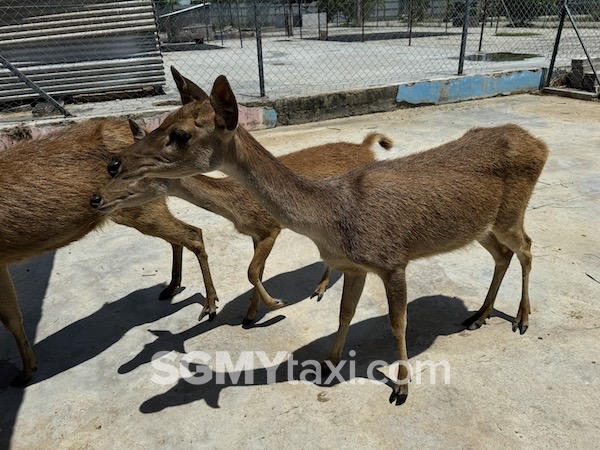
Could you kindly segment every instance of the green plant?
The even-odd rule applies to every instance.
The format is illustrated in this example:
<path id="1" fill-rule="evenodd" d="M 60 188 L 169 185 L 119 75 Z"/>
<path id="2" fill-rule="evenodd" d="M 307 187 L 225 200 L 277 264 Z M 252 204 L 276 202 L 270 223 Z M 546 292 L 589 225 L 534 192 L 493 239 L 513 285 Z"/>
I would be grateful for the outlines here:
<path id="1" fill-rule="evenodd" d="M 374 10 L 377 4 L 382 4 L 384 0 L 317 0 L 318 12 L 326 12 L 328 21 L 332 20 L 338 14 L 343 14 L 347 24 L 359 22 L 359 13 L 365 16 L 365 18 L 368 17 L 370 11 Z"/>

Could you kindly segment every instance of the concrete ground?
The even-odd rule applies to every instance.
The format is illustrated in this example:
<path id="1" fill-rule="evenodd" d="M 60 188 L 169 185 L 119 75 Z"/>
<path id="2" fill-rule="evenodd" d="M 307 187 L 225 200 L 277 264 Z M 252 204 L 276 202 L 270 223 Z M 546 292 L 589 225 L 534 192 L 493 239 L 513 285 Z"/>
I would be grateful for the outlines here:
<path id="1" fill-rule="evenodd" d="M 290 352 L 297 361 L 320 360 L 328 354 L 336 328 L 342 283 L 338 274 L 320 304 L 309 297 L 322 272 L 317 249 L 308 239 L 287 230 L 282 233 L 266 266 L 266 288 L 290 305 L 277 311 L 261 310 L 257 327 L 247 330 L 240 327 L 251 293 L 246 271 L 253 249 L 249 238 L 238 234 L 228 221 L 175 199 L 171 207 L 180 218 L 202 227 L 220 300 L 218 314 L 214 322 L 197 321 L 205 293 L 196 259 L 187 251 L 184 260 L 184 290 L 168 303 L 156 299 L 170 273 L 170 246 L 122 226 L 110 226 L 68 247 L 12 268 L 29 332 L 37 353 L 39 370 L 25 390 L 7 386 L 21 364 L 13 339 L 4 329 L 0 330 L 0 448 L 226 448 L 453 447 L 592 447 L 600 438 L 600 357 L 598 350 L 600 319 L 600 144 L 598 103 L 552 97 L 521 95 L 342 119 L 255 132 L 257 139 L 276 154 L 335 140 L 360 141 L 367 132 L 375 130 L 389 134 L 397 142 L 393 151 L 380 157 L 399 156 L 456 138 L 471 127 L 516 122 L 547 142 L 552 152 L 527 210 L 526 228 L 534 243 L 530 290 L 533 312 L 527 334 L 512 333 L 510 320 L 517 311 L 520 295 L 520 266 L 514 260 L 496 301 L 496 314 L 478 331 L 465 331 L 460 323 L 482 304 L 494 268 L 489 254 L 477 245 L 449 254 L 413 262 L 408 269 L 409 311 L 408 346 L 411 363 L 423 380 L 411 383 L 408 402 L 400 407 L 388 405 L 390 386 L 365 380 L 369 367 L 376 359 L 391 363 L 396 359 L 382 282 L 370 275 L 346 342 L 345 355 L 355 372 L 345 371 L 346 383 L 294 383 L 307 373 L 279 368 L 271 380 L 271 362 L 260 363 L 259 355 L 274 361 L 279 352 Z M 210 380 L 196 386 L 181 378 L 178 364 L 185 353 L 196 358 L 194 368 Z M 233 363 L 255 351 L 244 375 L 234 368 L 227 370 L 215 362 L 227 352 Z M 445 385 L 442 367 L 426 367 L 425 361 L 448 364 L 450 379 Z M 160 364 L 150 363 L 156 352 L 169 352 Z M 437 384 L 428 382 L 430 373 L 438 374 Z"/>

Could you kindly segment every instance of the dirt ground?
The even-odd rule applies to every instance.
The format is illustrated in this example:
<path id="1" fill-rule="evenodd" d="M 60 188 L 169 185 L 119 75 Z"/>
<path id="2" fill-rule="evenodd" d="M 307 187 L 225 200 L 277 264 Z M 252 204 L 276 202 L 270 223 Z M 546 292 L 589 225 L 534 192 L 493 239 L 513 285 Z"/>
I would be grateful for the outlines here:
<path id="1" fill-rule="evenodd" d="M 306 238 L 286 230 L 279 238 L 265 269 L 266 289 L 289 305 L 276 311 L 260 310 L 258 326 L 246 330 L 240 326 L 252 292 L 245 273 L 253 250 L 250 238 L 237 233 L 228 221 L 177 199 L 169 202 L 177 216 L 202 228 L 219 297 L 219 312 L 214 322 L 197 321 L 205 293 L 198 265 L 191 252 L 184 255 L 184 289 L 170 302 L 159 302 L 158 296 L 170 274 L 170 245 L 115 224 L 70 246 L 12 268 L 30 336 L 37 354 L 39 369 L 26 389 L 8 387 L 21 362 L 13 339 L 4 329 L 0 330 L 0 448 L 229 448 L 450 447 L 592 447 L 600 438 L 600 332 L 600 104 L 547 96 L 522 95 L 441 106 L 426 107 L 255 132 L 257 139 L 276 154 L 337 140 L 359 141 L 373 129 L 387 134 L 396 141 L 392 152 L 378 151 L 379 158 L 399 156 L 457 138 L 469 128 L 515 122 L 546 141 L 552 152 L 526 213 L 526 228 L 534 243 L 530 290 L 533 312 L 527 334 L 512 333 L 510 321 L 517 310 L 520 296 L 520 268 L 515 259 L 499 292 L 495 315 L 478 331 L 465 331 L 460 323 L 482 304 L 494 267 L 489 254 L 476 244 L 459 251 L 411 263 L 408 270 L 409 314 L 408 346 L 410 361 L 422 381 L 411 383 L 408 401 L 401 407 L 389 405 L 390 386 L 366 379 L 370 375 L 382 379 L 373 362 L 395 362 L 393 337 L 387 321 L 387 305 L 381 280 L 370 275 L 346 342 L 344 381 L 313 382 L 310 374 L 276 367 L 275 360 L 318 361 L 328 354 L 336 330 L 342 284 L 337 273 L 321 303 L 309 298 L 323 270 L 316 247 Z M 188 368 L 206 377 L 186 379 L 185 356 L 193 362 Z M 166 356 L 152 361 L 160 351 Z"/>

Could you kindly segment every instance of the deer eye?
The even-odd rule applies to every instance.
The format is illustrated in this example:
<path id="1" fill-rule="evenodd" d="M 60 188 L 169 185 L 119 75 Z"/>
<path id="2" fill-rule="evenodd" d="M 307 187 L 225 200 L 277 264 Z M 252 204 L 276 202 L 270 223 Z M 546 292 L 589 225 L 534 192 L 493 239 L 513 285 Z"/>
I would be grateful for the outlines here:
<path id="1" fill-rule="evenodd" d="M 180 129 L 176 129 L 172 130 L 169 136 L 169 140 L 167 144 L 168 145 L 175 143 L 179 144 L 183 144 L 189 141 L 191 137 L 191 133 L 188 132 Z"/>

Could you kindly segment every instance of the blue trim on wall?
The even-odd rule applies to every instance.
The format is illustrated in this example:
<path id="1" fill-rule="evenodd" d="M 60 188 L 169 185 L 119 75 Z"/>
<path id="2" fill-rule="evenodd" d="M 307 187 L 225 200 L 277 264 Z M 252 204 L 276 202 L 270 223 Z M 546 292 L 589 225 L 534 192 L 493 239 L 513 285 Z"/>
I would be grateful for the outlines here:
<path id="1" fill-rule="evenodd" d="M 543 81 L 544 70 L 539 68 L 534 70 L 523 70 L 480 75 L 471 75 L 440 80 L 432 80 L 403 84 L 399 85 L 396 101 L 412 104 L 430 104 L 449 103 L 473 99 L 490 97 L 503 94 L 507 95 L 512 93 L 532 91 L 540 89 Z"/>
<path id="2" fill-rule="evenodd" d="M 277 123 L 278 116 L 276 111 L 275 110 L 275 109 L 270 108 L 267 108 L 263 109 L 263 125 L 267 128 L 272 128 L 276 127 Z"/>

